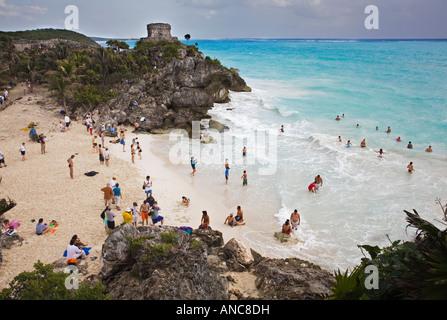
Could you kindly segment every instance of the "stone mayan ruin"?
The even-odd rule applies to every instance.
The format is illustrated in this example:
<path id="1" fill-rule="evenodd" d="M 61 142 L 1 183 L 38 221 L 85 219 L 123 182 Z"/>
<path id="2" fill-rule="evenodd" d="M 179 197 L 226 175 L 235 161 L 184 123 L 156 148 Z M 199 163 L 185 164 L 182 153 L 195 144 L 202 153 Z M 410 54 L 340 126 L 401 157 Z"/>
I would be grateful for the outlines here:
<path id="1" fill-rule="evenodd" d="M 156 42 L 161 41 L 178 41 L 178 37 L 172 37 L 171 34 L 171 27 L 169 24 L 163 23 L 153 23 L 147 25 L 148 36 L 147 38 L 143 38 L 140 40 L 145 41 L 152 41 Z"/>

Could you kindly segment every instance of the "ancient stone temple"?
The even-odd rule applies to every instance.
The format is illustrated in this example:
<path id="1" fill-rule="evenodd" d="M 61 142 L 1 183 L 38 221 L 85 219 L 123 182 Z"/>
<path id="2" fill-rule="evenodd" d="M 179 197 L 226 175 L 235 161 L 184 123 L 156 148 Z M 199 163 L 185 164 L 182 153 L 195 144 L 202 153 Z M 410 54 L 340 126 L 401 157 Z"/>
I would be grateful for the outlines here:
<path id="1" fill-rule="evenodd" d="M 143 38 L 140 40 L 145 41 L 155 41 L 153 42 L 162 41 L 178 41 L 178 37 L 172 37 L 171 34 L 171 27 L 169 24 L 165 23 L 153 23 L 147 25 L 148 36 L 147 38 Z"/>

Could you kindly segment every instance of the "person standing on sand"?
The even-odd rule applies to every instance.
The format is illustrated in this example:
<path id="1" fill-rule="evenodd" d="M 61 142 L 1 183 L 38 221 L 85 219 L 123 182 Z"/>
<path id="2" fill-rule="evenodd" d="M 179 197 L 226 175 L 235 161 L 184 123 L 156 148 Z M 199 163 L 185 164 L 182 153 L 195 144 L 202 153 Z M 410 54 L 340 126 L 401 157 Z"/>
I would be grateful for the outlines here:
<path id="1" fill-rule="evenodd" d="M 413 166 L 413 162 L 410 162 L 408 166 L 407 167 L 409 173 L 411 173 L 416 170 L 414 168 Z"/>
<path id="2" fill-rule="evenodd" d="M 210 223 L 210 219 L 207 213 L 207 211 L 202 211 L 202 214 L 201 223 L 199 227 L 199 229 L 206 229 L 208 228 Z"/>
<path id="3" fill-rule="evenodd" d="M 138 219 L 138 215 L 139 217 L 140 213 L 138 209 L 138 205 L 137 202 L 133 202 L 133 206 L 130 207 L 132 215 L 133 215 L 132 221 L 132 225 L 135 227 L 137 227 Z"/>
<path id="4" fill-rule="evenodd" d="M 229 174 L 229 169 L 231 168 L 227 167 L 225 170 L 225 174 L 226 184 L 228 184 Z"/>
<path id="5" fill-rule="evenodd" d="M 26 153 L 25 142 L 23 142 L 22 145 L 21 145 L 19 150 L 20 150 L 22 157 L 22 161 L 25 161 L 26 160 L 25 153 Z"/>
<path id="6" fill-rule="evenodd" d="M 97 152 L 96 153 L 100 150 L 98 150 L 98 145 L 97 140 L 96 142 L 97 137 L 95 134 L 92 140 L 92 146 L 93 152 Z"/>
<path id="7" fill-rule="evenodd" d="M 144 223 L 146 220 L 146 225 L 148 225 L 148 221 L 149 215 L 150 206 L 148 202 L 145 199 L 140 207 L 140 212 L 142 220 L 142 224 L 144 227 Z"/>
<path id="8" fill-rule="evenodd" d="M 113 230 L 115 227 L 115 222 L 114 220 L 116 216 L 116 214 L 112 212 L 110 207 L 107 207 L 106 214 L 107 222 L 107 226 L 108 230 Z"/>
<path id="9" fill-rule="evenodd" d="M 104 155 L 104 151 L 101 144 L 99 146 L 99 157 L 100 165 L 104 165 L 105 160 Z"/>
<path id="10" fill-rule="evenodd" d="M 247 157 L 246 156 L 247 151 L 245 146 L 244 145 L 242 152 L 243 157 Z"/>
<path id="11" fill-rule="evenodd" d="M 45 142 L 46 137 L 42 134 L 40 134 L 38 138 L 38 141 L 41 145 L 41 154 L 45 154 L 45 148 L 46 140 Z"/>
<path id="12" fill-rule="evenodd" d="M 122 197 L 121 188 L 119 187 L 119 183 L 116 183 L 115 187 L 113 188 L 113 192 L 114 200 L 116 207 L 117 210 L 120 210 L 120 204 Z"/>
<path id="13" fill-rule="evenodd" d="M 105 206 L 111 206 L 112 202 L 113 194 L 113 189 L 109 186 L 111 185 L 107 184 L 108 185 L 100 190 L 104 193 L 104 198 Z"/>
<path id="14" fill-rule="evenodd" d="M 66 113 L 65 118 L 65 124 L 66 130 L 70 130 L 69 125 L 70 127 L 71 122 L 69 117 Z"/>
<path id="15" fill-rule="evenodd" d="M 297 230 L 297 226 L 300 225 L 300 216 L 296 209 L 292 213 L 290 219 L 292 227 L 292 229 L 293 229 Z"/>
<path id="16" fill-rule="evenodd" d="M 191 176 L 194 176 L 196 171 L 196 167 L 197 161 L 194 157 L 191 157 L 191 165 L 193 172 L 192 170 Z"/>
<path id="17" fill-rule="evenodd" d="M 164 222 L 164 218 L 160 215 L 159 216 L 159 211 L 162 209 L 157 205 L 159 204 L 155 201 L 154 205 L 150 208 L 153 210 L 152 216 L 151 214 L 152 224 L 155 225 L 159 222 L 160 222 L 162 226 Z"/>
<path id="18" fill-rule="evenodd" d="M 323 184 L 323 179 L 319 176 L 321 175 L 317 175 L 314 180 L 315 180 L 315 191 L 316 193 Z"/>
<path id="19" fill-rule="evenodd" d="M 108 149 L 109 148 L 105 148 L 104 152 L 104 156 L 105 162 L 106 167 L 109 167 L 110 153 Z"/>
<path id="20" fill-rule="evenodd" d="M 247 181 L 247 174 L 245 170 L 244 169 L 243 175 L 241 177 L 243 180 L 243 186 L 246 186 L 248 184 Z"/>
<path id="21" fill-rule="evenodd" d="M 120 144 L 124 145 L 123 146 L 123 152 L 125 152 L 125 135 L 123 131 L 122 136 L 120 142 Z"/>
<path id="22" fill-rule="evenodd" d="M 139 131 L 139 124 L 137 119 L 134 124 L 135 130 L 135 134 L 138 135 Z"/>
<path id="23" fill-rule="evenodd" d="M 146 176 L 146 180 L 143 183 L 143 187 L 146 194 L 146 198 L 147 196 L 148 198 L 149 194 L 152 194 L 152 182 L 150 178 L 150 176 Z"/>
<path id="24" fill-rule="evenodd" d="M 69 165 L 70 173 L 70 175 L 71 179 L 75 179 L 73 177 L 73 160 L 75 156 L 76 155 L 71 155 L 71 156 L 67 161 Z"/>

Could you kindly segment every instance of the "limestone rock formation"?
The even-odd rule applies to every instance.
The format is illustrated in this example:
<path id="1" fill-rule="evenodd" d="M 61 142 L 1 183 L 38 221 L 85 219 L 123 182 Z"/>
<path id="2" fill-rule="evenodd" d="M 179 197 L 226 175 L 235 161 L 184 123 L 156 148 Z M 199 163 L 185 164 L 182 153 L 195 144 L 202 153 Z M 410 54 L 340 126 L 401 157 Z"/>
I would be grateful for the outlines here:
<path id="1" fill-rule="evenodd" d="M 224 244 L 221 232 L 214 230 L 192 230 L 191 234 L 179 228 L 171 226 L 144 226 L 136 228 L 128 223 L 119 227 L 112 232 L 105 242 L 102 249 L 100 280 L 105 284 L 107 293 L 115 300 L 204 300 L 255 299 L 240 292 L 236 294 L 234 289 L 230 289 L 230 282 L 237 282 L 237 277 L 231 275 L 232 271 L 249 274 L 257 291 L 256 299 L 318 299 L 329 294 L 329 290 L 333 276 L 319 267 L 298 259 L 274 259 L 266 258 L 245 246 L 240 240 L 232 239 Z"/>
<path id="2" fill-rule="evenodd" d="M 209 58 L 204 58 L 202 53 L 195 49 L 191 49 L 170 36 L 170 26 L 163 24 L 150 24 L 148 28 L 149 37 L 141 40 L 148 41 L 170 40 L 176 49 L 178 55 L 173 59 L 165 59 L 164 54 L 165 44 L 157 42 L 145 49 L 144 53 L 156 68 L 140 79 L 124 80 L 117 90 L 117 97 L 97 106 L 94 112 L 100 116 L 99 123 L 104 122 L 106 126 L 131 125 L 136 121 L 144 117 L 147 121 L 140 123 L 140 130 L 152 133 L 166 132 L 166 130 L 176 128 L 184 129 L 191 133 L 192 122 L 210 118 L 208 111 L 217 103 L 229 102 L 228 91 L 251 91 L 244 80 L 240 77 L 237 69 L 227 69 Z M 82 117 L 84 110 L 78 110 L 77 116 Z"/>

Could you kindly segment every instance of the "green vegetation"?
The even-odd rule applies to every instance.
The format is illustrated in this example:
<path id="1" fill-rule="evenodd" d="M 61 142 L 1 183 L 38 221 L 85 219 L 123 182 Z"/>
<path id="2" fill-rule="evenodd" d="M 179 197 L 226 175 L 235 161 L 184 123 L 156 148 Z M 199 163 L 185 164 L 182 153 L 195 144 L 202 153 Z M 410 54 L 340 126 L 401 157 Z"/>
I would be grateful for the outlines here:
<path id="1" fill-rule="evenodd" d="M 409 225 L 417 230 L 415 241 L 402 242 L 398 241 L 392 242 L 390 246 L 382 248 L 375 246 L 363 245 L 358 247 L 367 252 L 370 257 L 364 257 L 360 265 L 355 268 L 350 274 L 338 271 L 335 275 L 336 279 L 333 284 L 332 293 L 329 299 L 334 300 L 398 300 L 447 299 L 447 229 L 443 231 L 421 218 L 414 209 L 412 213 L 405 211 Z M 378 271 L 376 287 L 367 288 L 365 284 L 371 284 L 371 274 L 366 269 L 371 265 Z"/>
<path id="2" fill-rule="evenodd" d="M 143 261 L 148 261 L 158 257 L 162 257 L 166 256 L 168 252 L 169 252 L 173 245 L 170 243 L 166 244 L 162 244 L 156 245 L 151 246 L 148 253 L 143 257 Z"/>
<path id="3" fill-rule="evenodd" d="M 9 288 L 3 289 L 0 293 L 0 300 L 109 300 L 108 296 L 104 294 L 105 287 L 101 282 L 97 282 L 93 287 L 84 283 L 79 283 L 78 289 L 67 289 L 65 283 L 69 274 L 64 272 L 56 273 L 52 265 L 44 265 L 39 260 L 34 266 L 35 270 L 31 272 L 23 272 L 16 276 L 10 284 Z"/>
<path id="4" fill-rule="evenodd" d="M 190 245 L 191 249 L 195 249 L 201 246 L 202 244 L 202 242 L 195 240 L 193 240 Z"/>
<path id="5" fill-rule="evenodd" d="M 77 42 L 93 47 L 100 47 L 97 43 L 90 38 L 84 35 L 70 30 L 62 29 L 54 29 L 48 28 L 46 29 L 42 29 L 22 31 L 8 32 L 0 32 L 0 37 L 4 36 L 12 38 L 14 40 L 49 40 L 54 39 L 69 40 Z"/>
<path id="6" fill-rule="evenodd" d="M 176 232 L 170 231 L 172 232 L 162 233 L 160 236 L 162 241 L 166 243 L 172 244 L 177 243 L 177 236 Z"/>
<path id="7" fill-rule="evenodd" d="M 126 237 L 126 239 L 130 247 L 130 249 L 133 255 L 139 248 L 140 248 L 144 241 L 152 239 L 154 239 L 154 236 L 150 235 L 145 235 L 147 236 L 142 236 L 136 239 L 134 239 L 130 236 Z"/>

